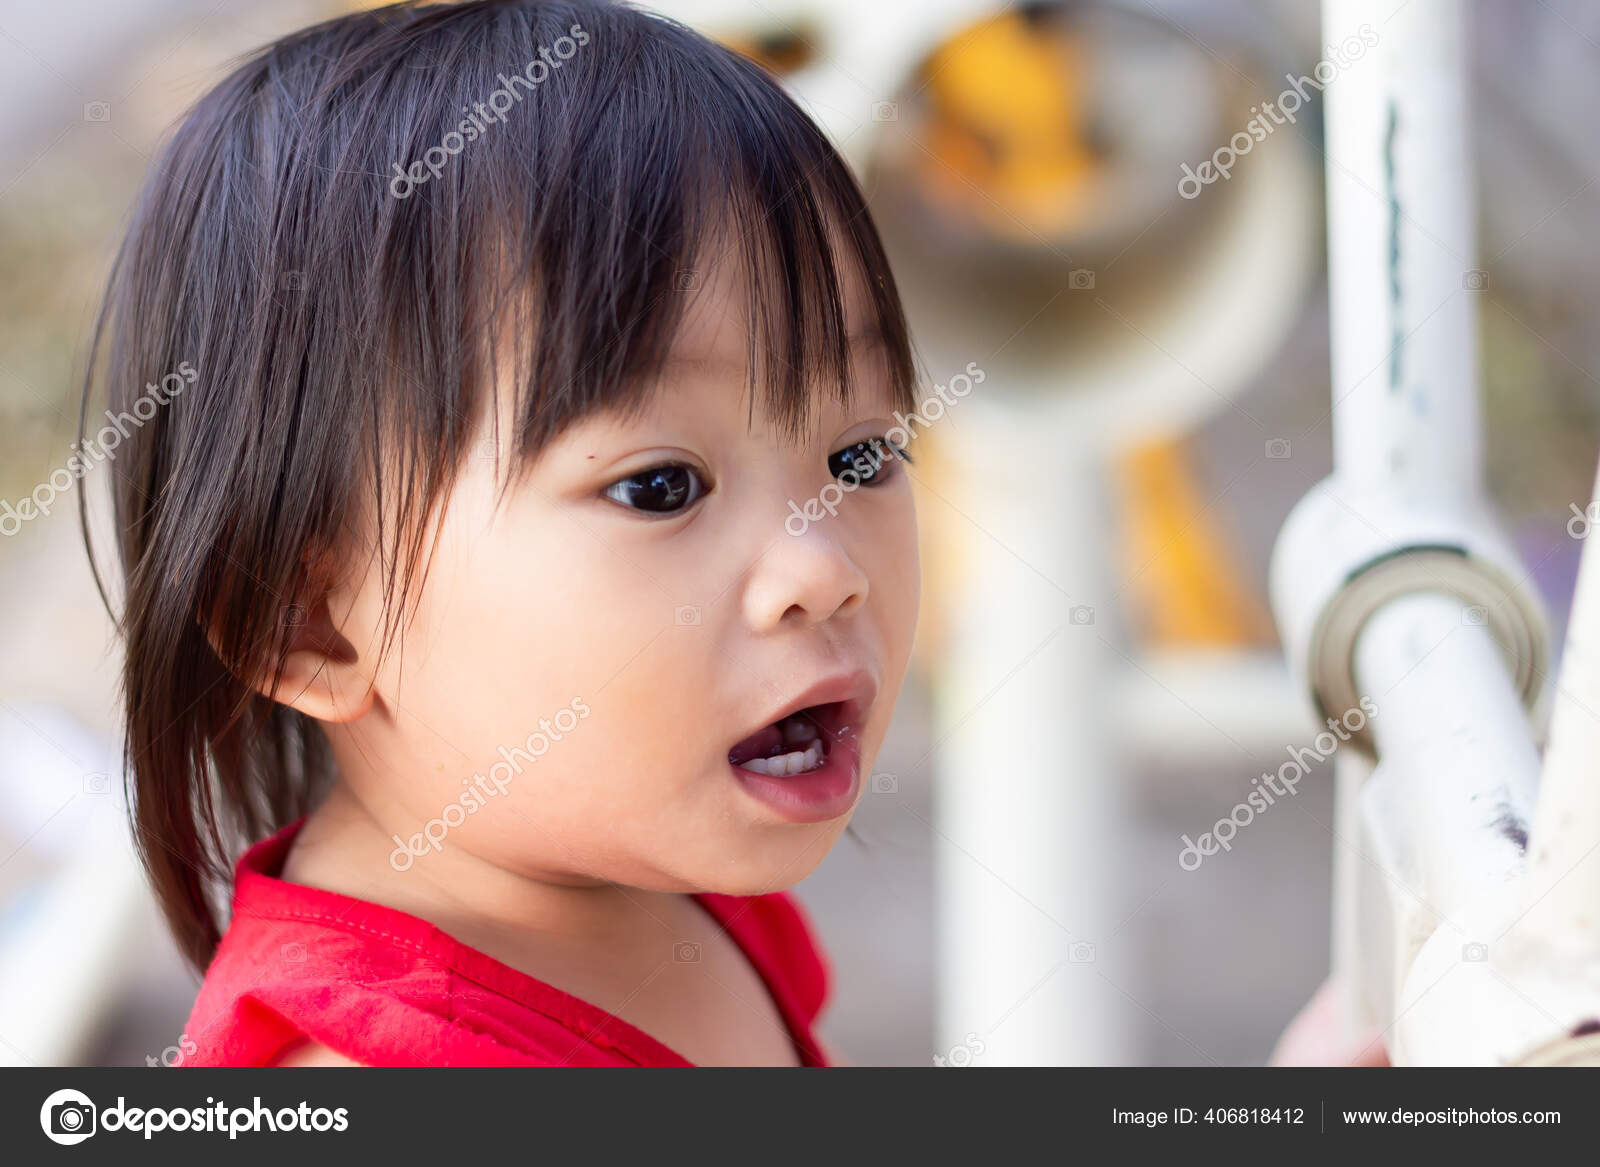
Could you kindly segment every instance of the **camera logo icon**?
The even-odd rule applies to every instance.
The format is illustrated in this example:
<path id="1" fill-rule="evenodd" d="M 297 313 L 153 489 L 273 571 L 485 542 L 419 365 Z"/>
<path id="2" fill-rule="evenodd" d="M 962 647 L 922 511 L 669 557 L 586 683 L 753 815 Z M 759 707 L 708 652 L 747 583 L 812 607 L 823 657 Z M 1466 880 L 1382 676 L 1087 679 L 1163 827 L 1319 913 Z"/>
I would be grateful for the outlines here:
<path id="1" fill-rule="evenodd" d="M 871 776 L 871 787 L 873 792 L 879 794 L 893 794 L 898 792 L 898 781 L 895 775 L 888 773 L 878 773 Z"/>
<path id="2" fill-rule="evenodd" d="M 1465 962 L 1480 963 L 1488 961 L 1488 945 L 1481 942 L 1470 942 L 1462 945 L 1462 959 Z"/>
<path id="3" fill-rule="evenodd" d="M 1093 606 L 1087 605 L 1075 605 L 1069 611 L 1069 621 L 1075 625 L 1091 625 L 1095 623 L 1095 610 Z"/>
<path id="4" fill-rule="evenodd" d="M 1074 269 L 1069 272 L 1069 287 L 1074 290 L 1093 290 L 1096 286 L 1096 272 L 1091 269 Z"/>
<path id="5" fill-rule="evenodd" d="M 1584 510 L 1580 510 L 1575 503 L 1569 503 L 1569 509 L 1574 516 L 1566 523 L 1566 531 L 1571 538 L 1579 540 L 1586 538 L 1593 527 L 1600 524 L 1600 500 L 1591 500 Z"/>
<path id="6" fill-rule="evenodd" d="M 1267 459 L 1278 460 L 1291 458 L 1291 442 L 1284 438 L 1273 438 L 1267 440 L 1265 444 L 1265 455 Z"/>
<path id="7" fill-rule="evenodd" d="M 97 1114 L 95 1104 L 84 1094 L 74 1089 L 62 1089 L 54 1092 L 45 1099 L 40 1112 L 41 1127 L 48 1138 L 60 1145 L 75 1145 L 96 1134 Z"/>
<path id="8" fill-rule="evenodd" d="M 701 947 L 698 943 L 690 942 L 677 942 L 673 948 L 673 958 L 676 963 L 698 963 L 701 958 Z"/>
<path id="9" fill-rule="evenodd" d="M 675 612 L 675 623 L 680 626 L 697 626 L 701 624 L 701 613 L 699 607 L 692 605 L 680 605 Z"/>

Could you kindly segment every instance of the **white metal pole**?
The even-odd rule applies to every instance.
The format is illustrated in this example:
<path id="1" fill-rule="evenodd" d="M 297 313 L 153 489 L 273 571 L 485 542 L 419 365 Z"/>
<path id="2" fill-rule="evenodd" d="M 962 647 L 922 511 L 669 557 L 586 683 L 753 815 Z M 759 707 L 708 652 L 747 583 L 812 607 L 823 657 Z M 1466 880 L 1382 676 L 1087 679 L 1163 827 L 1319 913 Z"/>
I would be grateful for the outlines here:
<path id="1" fill-rule="evenodd" d="M 1543 787 L 1528 713 L 1543 688 L 1546 638 L 1541 607 L 1494 523 L 1481 484 L 1475 298 L 1493 276 L 1475 268 L 1462 5 L 1455 0 L 1414 0 L 1386 15 L 1374 0 L 1327 0 L 1323 31 L 1330 44 L 1352 34 L 1379 40 L 1370 74 L 1327 87 L 1327 172 L 1336 473 L 1297 506 L 1275 551 L 1274 597 L 1292 660 L 1302 664 L 1323 707 L 1362 693 L 1379 707 L 1368 739 L 1377 767 L 1340 766 L 1336 968 L 1352 998 L 1387 1027 L 1390 1054 L 1399 1065 L 1594 1061 L 1600 1049 L 1588 1035 L 1600 1022 L 1600 789 L 1590 773 L 1600 736 L 1600 567 L 1585 555 Z"/>
<path id="2" fill-rule="evenodd" d="M 1462 3 L 1458 0 L 1325 0 L 1322 39 L 1335 46 L 1352 37 L 1377 42 L 1369 58 L 1331 79 L 1324 89 L 1334 451 L 1338 477 L 1355 491 L 1385 489 L 1404 502 L 1453 501 L 1478 495 L 1480 475 L 1476 294 L 1488 277 L 1474 270 L 1474 177 L 1469 143 Z"/>
<path id="3" fill-rule="evenodd" d="M 1525 709 L 1543 683 L 1543 612 L 1518 573 L 1516 556 L 1500 537 L 1482 490 L 1476 299 L 1491 277 L 1477 269 L 1464 14 L 1461 0 L 1415 0 L 1397 7 L 1378 0 L 1324 0 L 1323 42 L 1372 46 L 1362 69 L 1329 77 L 1324 91 L 1335 474 L 1302 502 L 1279 541 L 1273 593 L 1292 661 L 1304 667 L 1326 713 L 1363 695 L 1382 709 L 1363 745 L 1376 750 L 1378 766 L 1353 757 L 1338 766 L 1334 968 L 1348 1021 L 1393 1023 L 1418 969 L 1476 951 L 1488 901 L 1504 897 L 1520 873 L 1538 761 Z M 1488 1044 L 1448 1046 L 1436 1038 L 1467 1009 L 1390 1033 L 1391 1054 L 1401 1059 L 1479 1055 Z"/>
<path id="4" fill-rule="evenodd" d="M 1429 919 L 1462 915 L 1491 888 L 1498 889 L 1519 872 L 1536 790 L 1539 760 L 1519 694 L 1512 685 L 1488 627 L 1455 596 L 1424 591 L 1391 602 L 1374 614 L 1358 644 L 1357 675 L 1379 712 L 1372 721 L 1381 763 L 1374 783 L 1396 774 L 1404 785 L 1401 813 L 1388 814 L 1381 825 L 1386 838 L 1408 830 L 1404 853 Z"/>
<path id="5" fill-rule="evenodd" d="M 1363 972 L 1362 961 L 1371 958 L 1371 948 L 1362 944 L 1362 889 L 1370 875 L 1371 857 L 1365 853 L 1366 843 L 1362 833 L 1359 795 L 1372 770 L 1371 760 L 1344 749 L 1335 756 L 1335 836 L 1333 850 L 1331 943 L 1331 978 L 1336 987 L 1337 1018 L 1344 1040 L 1351 1041 L 1372 1027 L 1387 1009 L 1368 989 L 1375 980 Z"/>
<path id="6" fill-rule="evenodd" d="M 1413 0 L 1396 12 L 1375 0 L 1324 0 L 1323 43 L 1378 42 L 1359 70 L 1331 78 L 1324 90 L 1335 490 L 1368 523 L 1383 527 L 1385 517 L 1363 501 L 1380 497 L 1417 504 L 1477 496 L 1480 462 L 1475 302 L 1466 257 L 1473 254 L 1473 178 L 1466 128 L 1462 19 L 1458 0 Z M 1370 1022 L 1379 1004 L 1362 991 L 1362 916 L 1360 892 L 1373 861 L 1364 854 L 1357 800 L 1371 766 L 1362 759 L 1342 758 L 1337 765 L 1333 975 L 1340 988 L 1341 1015 L 1350 1033 Z"/>
<path id="7" fill-rule="evenodd" d="M 1588 953 L 1591 962 L 1600 957 L 1600 785 L 1596 773 L 1596 759 L 1600 757 L 1600 553 L 1591 542 L 1582 557 L 1555 696 L 1531 842 L 1533 896 L 1537 897 L 1528 923 L 1552 948 Z M 1593 497 L 1600 500 L 1600 482 L 1598 478 Z"/>
<path id="8" fill-rule="evenodd" d="M 1419 953 L 1426 942 L 1447 949 L 1454 962 L 1482 962 L 1501 929 L 1486 914 L 1520 877 L 1539 764 L 1521 698 L 1511 682 L 1490 629 L 1455 595 L 1422 592 L 1389 602 L 1373 616 L 1358 644 L 1357 675 L 1377 709 L 1372 723 L 1381 762 L 1358 793 L 1360 865 L 1354 911 L 1360 915 L 1361 980 L 1377 1021 L 1394 1022 Z M 1432 1031 L 1403 1027 L 1389 1036 L 1391 1057 L 1427 1060 L 1436 1043 Z"/>
<path id="9" fill-rule="evenodd" d="M 939 674 L 935 836 L 940 975 L 937 1030 L 941 1056 L 951 1056 L 977 1035 L 983 1065 L 1103 1065 L 1125 1059 L 1125 999 L 1115 987 L 1135 967 L 1112 944 L 1119 788 L 1114 771 L 1110 692 L 1105 680 L 1119 669 L 1103 577 L 1110 537 L 1097 450 L 1073 433 L 1069 412 L 971 395 L 945 435 L 954 470 L 943 484 L 969 519 L 964 575 L 953 603 L 952 636 Z M 1041 500 L 1048 500 L 1048 521 L 1039 521 Z"/>

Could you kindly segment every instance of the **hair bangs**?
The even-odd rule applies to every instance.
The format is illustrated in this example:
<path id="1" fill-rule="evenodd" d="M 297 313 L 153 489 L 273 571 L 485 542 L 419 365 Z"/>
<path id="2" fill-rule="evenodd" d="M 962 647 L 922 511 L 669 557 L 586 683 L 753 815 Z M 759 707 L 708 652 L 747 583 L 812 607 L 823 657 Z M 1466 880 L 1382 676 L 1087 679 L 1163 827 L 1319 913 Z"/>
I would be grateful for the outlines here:
<path id="1" fill-rule="evenodd" d="M 654 28 L 624 55 L 624 66 L 557 114 L 570 125 L 545 125 L 483 164 L 500 172 L 531 173 L 535 194 L 507 238 L 513 263 L 496 300 L 501 326 L 483 330 L 492 348 L 509 335 L 516 378 L 517 454 L 531 458 L 561 429 L 596 410 L 630 412 L 644 406 L 667 361 L 689 305 L 719 263 L 739 264 L 747 293 L 748 388 L 752 413 L 760 407 L 791 440 L 803 434 L 819 392 L 848 405 L 856 376 L 851 330 L 878 343 L 897 406 L 913 408 L 915 373 L 908 332 L 882 245 L 854 177 L 817 127 L 758 65 L 728 50 L 684 52 L 704 40 L 668 20 L 651 17 Z M 507 173 L 497 173 L 486 190 L 513 185 Z M 547 148 L 569 151 L 557 160 L 543 156 Z M 852 303 L 861 319 L 847 318 Z"/>

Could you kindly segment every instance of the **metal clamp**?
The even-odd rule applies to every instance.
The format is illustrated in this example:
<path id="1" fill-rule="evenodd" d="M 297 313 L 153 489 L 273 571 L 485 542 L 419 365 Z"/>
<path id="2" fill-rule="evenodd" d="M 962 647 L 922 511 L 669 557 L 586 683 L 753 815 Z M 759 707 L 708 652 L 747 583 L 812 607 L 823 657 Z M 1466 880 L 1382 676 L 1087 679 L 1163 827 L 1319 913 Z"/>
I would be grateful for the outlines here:
<path id="1" fill-rule="evenodd" d="M 1270 596 L 1292 675 L 1301 678 L 1318 721 L 1338 717 L 1358 706 L 1362 694 L 1354 670 L 1356 642 L 1370 617 L 1387 602 L 1410 593 L 1439 592 L 1455 596 L 1464 604 L 1463 622 L 1489 625 L 1517 690 L 1530 713 L 1537 709 L 1547 682 L 1549 639 L 1542 603 L 1487 509 L 1463 512 L 1437 505 L 1398 507 L 1393 496 L 1366 498 L 1344 486 L 1335 475 L 1310 490 L 1289 515 L 1274 550 L 1270 570 Z M 1369 726 L 1352 732 L 1352 743 L 1370 756 L 1376 753 Z"/>

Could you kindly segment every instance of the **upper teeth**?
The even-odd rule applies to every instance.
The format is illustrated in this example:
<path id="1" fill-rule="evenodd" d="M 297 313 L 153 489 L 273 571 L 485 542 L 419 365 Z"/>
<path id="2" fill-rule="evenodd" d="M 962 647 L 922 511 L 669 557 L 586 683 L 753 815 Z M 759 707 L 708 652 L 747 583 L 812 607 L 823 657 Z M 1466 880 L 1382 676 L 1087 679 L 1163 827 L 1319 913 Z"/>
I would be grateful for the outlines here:
<path id="1" fill-rule="evenodd" d="M 769 776 L 786 776 L 805 772 L 817 767 L 823 759 L 823 746 L 811 730 L 811 743 L 806 749 L 765 758 L 753 758 L 741 763 L 742 768 Z"/>

